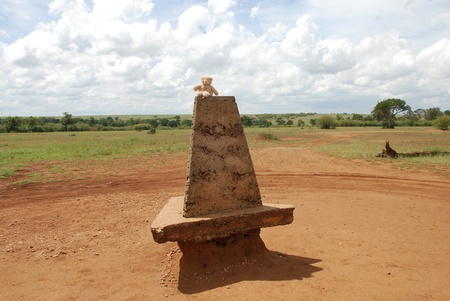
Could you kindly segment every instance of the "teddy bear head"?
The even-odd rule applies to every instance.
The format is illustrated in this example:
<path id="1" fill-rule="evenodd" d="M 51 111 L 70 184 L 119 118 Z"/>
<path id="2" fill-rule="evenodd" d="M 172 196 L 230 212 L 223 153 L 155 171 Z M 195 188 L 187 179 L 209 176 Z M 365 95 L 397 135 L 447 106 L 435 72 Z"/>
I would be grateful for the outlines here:
<path id="1" fill-rule="evenodd" d="M 203 76 L 201 79 L 202 84 L 205 85 L 211 85 L 213 78 L 210 76 Z"/>

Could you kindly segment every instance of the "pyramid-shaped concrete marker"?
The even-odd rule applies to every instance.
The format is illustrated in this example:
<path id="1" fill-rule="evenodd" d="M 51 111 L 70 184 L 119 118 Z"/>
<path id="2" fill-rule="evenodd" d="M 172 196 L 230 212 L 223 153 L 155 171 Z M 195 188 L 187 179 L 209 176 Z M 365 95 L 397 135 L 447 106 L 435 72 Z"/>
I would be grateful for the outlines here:
<path id="1" fill-rule="evenodd" d="M 199 242 L 227 237 L 233 234 L 266 227 L 292 223 L 294 207 L 289 205 L 267 204 L 262 202 L 260 192 L 236 102 L 234 96 L 195 98 L 194 111 L 185 196 L 171 198 L 152 224 L 152 232 L 154 240 L 160 244 L 169 241 L 186 242 Z"/>
<path id="2" fill-rule="evenodd" d="M 184 208 L 184 217 L 190 217 L 200 216 L 206 214 L 262 206 L 261 197 L 249 150 L 237 106 L 234 97 L 210 97 L 208 98 L 197 98 L 194 105 L 193 129 L 191 139 Z"/>

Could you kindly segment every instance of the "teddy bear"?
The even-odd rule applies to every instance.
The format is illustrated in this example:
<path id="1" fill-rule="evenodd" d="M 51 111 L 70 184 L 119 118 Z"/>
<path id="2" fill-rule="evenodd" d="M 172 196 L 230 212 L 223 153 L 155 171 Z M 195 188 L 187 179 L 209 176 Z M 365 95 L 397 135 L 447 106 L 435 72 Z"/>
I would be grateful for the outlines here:
<path id="1" fill-rule="evenodd" d="M 214 95 L 212 94 L 217 95 L 219 94 L 217 90 L 211 85 L 213 78 L 210 76 L 203 76 L 201 79 L 202 84 L 201 84 L 194 86 L 193 90 L 196 91 L 198 96 L 208 97 Z"/>

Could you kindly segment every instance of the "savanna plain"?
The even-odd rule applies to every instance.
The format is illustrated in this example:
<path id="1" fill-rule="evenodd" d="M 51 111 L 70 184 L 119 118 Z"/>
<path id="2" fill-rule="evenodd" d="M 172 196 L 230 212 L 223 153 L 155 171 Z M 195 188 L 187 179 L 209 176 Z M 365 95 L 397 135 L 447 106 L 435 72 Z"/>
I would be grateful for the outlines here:
<path id="1" fill-rule="evenodd" d="M 0 294 L 3 300 L 450 300 L 450 155 L 427 157 L 390 159 L 376 157 L 388 139 L 392 148 L 401 153 L 420 151 L 450 151 L 450 133 L 429 127 L 384 129 L 378 128 L 340 128 L 333 130 L 321 130 L 314 128 L 282 127 L 265 129 L 246 128 L 245 132 L 262 196 L 263 202 L 295 205 L 293 224 L 261 229 L 261 236 L 272 257 L 266 260 L 251 256 L 234 260 L 218 259 L 228 264 L 204 265 L 195 271 L 184 270 L 180 263 L 182 255 L 176 243 L 157 244 L 153 241 L 150 230 L 151 223 L 170 197 L 183 195 L 186 178 L 190 130 L 158 130 L 154 135 L 144 131 L 0 134 L 0 260 L 2 268 Z"/>

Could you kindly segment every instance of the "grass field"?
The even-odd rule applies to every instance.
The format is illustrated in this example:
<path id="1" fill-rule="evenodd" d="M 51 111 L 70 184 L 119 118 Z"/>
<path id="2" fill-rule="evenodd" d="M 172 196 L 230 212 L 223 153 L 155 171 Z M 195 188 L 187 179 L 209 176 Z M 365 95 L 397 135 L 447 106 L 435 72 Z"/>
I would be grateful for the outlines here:
<path id="1" fill-rule="evenodd" d="M 61 163 L 83 161 L 106 161 L 119 158 L 123 159 L 142 156 L 153 156 L 160 153 L 188 153 L 190 130 L 173 129 L 175 130 L 161 130 L 154 134 L 149 134 L 145 131 L 94 132 L 60 133 L 16 133 L 0 134 L 0 180 L 16 175 L 17 171 L 35 163 L 57 162 Z M 393 130 L 389 130 L 377 128 L 340 128 L 333 130 L 321 130 L 311 127 L 281 127 L 264 129 L 258 128 L 246 128 L 245 132 L 250 148 L 254 149 L 266 147 L 309 147 L 336 157 L 347 159 L 363 159 L 372 161 L 381 160 L 391 162 L 400 168 L 427 169 L 449 176 L 450 156 L 442 156 L 413 158 L 385 159 L 375 157 L 384 147 L 385 140 L 389 140 L 392 148 L 401 153 L 409 152 L 434 150 L 443 151 L 450 151 L 450 133 L 427 127 L 423 128 L 404 128 L 398 127 Z M 44 182 L 49 180 L 35 175 L 29 178 L 27 182 Z M 258 137 L 262 134 L 274 138 L 261 141 Z"/>
<path id="2" fill-rule="evenodd" d="M 25 167 L 32 163 L 55 161 L 67 162 L 93 160 L 110 160 L 116 158 L 123 158 L 140 155 L 151 155 L 156 153 L 167 152 L 188 151 L 190 130 L 165 130 L 152 135 L 144 131 L 140 132 L 134 131 L 106 132 L 85 132 L 69 133 L 65 132 L 43 133 L 22 133 L 0 134 L 0 178 L 5 178 L 14 175 L 18 169 Z"/>

